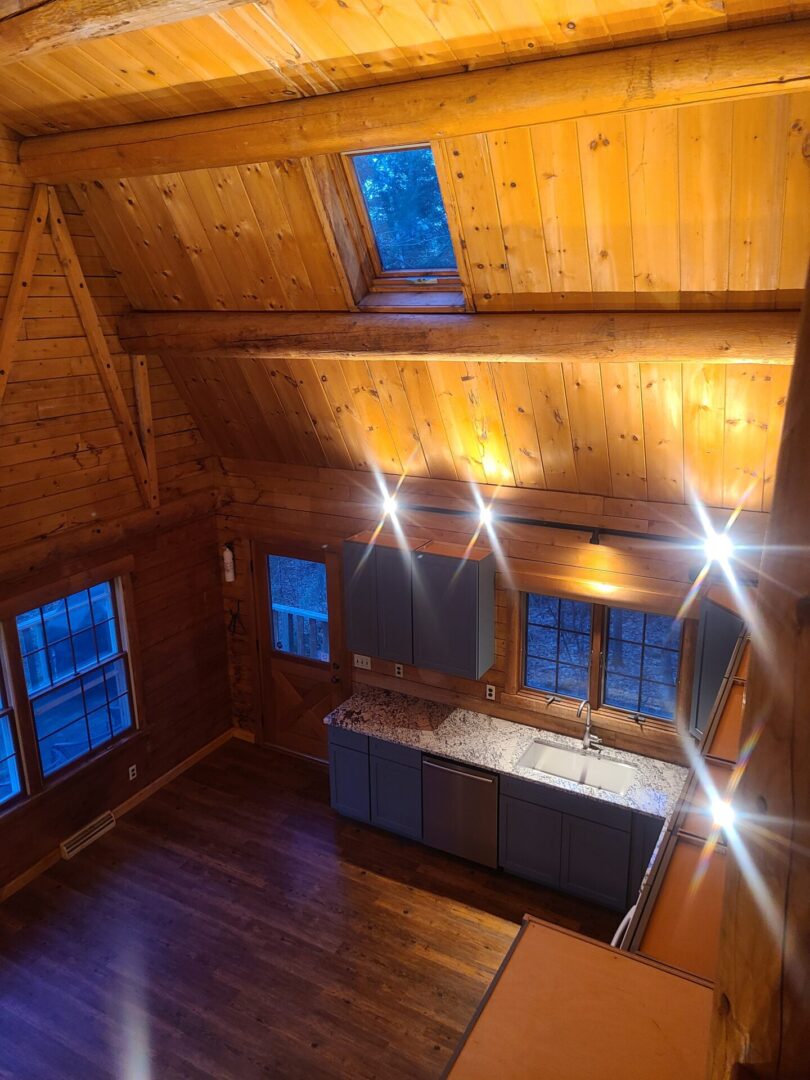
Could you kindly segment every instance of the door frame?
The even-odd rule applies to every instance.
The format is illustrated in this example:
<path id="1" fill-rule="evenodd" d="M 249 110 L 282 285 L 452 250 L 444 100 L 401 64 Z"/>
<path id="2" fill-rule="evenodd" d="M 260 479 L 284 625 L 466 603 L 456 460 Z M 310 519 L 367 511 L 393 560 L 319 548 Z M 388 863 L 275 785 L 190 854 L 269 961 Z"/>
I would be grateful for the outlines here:
<path id="1" fill-rule="evenodd" d="M 290 753 L 298 753 L 276 742 L 275 703 L 272 682 L 273 662 L 279 660 L 324 673 L 331 672 L 331 680 L 343 701 L 351 692 L 351 674 L 348 653 L 346 649 L 343 604 L 342 560 L 334 545 L 292 541 L 252 540 L 251 545 L 252 575 L 260 701 L 258 741 L 260 745 L 273 746 Z M 330 661 L 325 662 L 297 656 L 275 649 L 272 640 L 269 578 L 266 559 L 270 554 L 323 563 L 326 567 L 327 601 Z"/>

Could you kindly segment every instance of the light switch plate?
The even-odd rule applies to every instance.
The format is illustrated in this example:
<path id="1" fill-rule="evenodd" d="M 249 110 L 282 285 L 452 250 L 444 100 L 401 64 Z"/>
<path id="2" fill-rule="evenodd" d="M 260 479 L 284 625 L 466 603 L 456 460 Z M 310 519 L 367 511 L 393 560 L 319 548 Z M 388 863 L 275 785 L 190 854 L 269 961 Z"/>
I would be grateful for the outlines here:
<path id="1" fill-rule="evenodd" d="M 354 666 L 357 668 L 367 670 L 371 670 L 371 659 L 369 656 L 360 654 L 354 654 Z"/>
<path id="2" fill-rule="evenodd" d="M 395 677 L 402 678 L 403 676 L 403 665 L 400 663 L 395 663 L 395 667 L 394 671 Z"/>
<path id="3" fill-rule="evenodd" d="M 495 700 L 495 696 L 496 690 L 495 686 L 491 684 L 486 684 L 486 699 L 493 701 Z"/>

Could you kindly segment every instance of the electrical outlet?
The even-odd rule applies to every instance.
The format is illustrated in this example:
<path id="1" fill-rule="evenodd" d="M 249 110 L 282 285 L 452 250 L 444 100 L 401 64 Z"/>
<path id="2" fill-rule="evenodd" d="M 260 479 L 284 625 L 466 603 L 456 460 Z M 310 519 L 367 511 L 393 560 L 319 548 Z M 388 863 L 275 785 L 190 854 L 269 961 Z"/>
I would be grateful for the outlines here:
<path id="1" fill-rule="evenodd" d="M 403 676 L 403 665 L 400 663 L 395 663 L 395 667 L 394 671 L 395 677 L 402 678 Z"/>
<path id="2" fill-rule="evenodd" d="M 137 777 L 137 766 L 133 764 L 129 768 L 128 772 L 128 776 L 130 781 L 134 781 Z"/>
<path id="3" fill-rule="evenodd" d="M 493 701 L 495 700 L 495 696 L 496 690 L 495 686 L 491 684 L 486 684 L 486 699 Z"/>
<path id="4" fill-rule="evenodd" d="M 369 656 L 360 654 L 354 654 L 354 667 L 367 670 L 371 670 L 371 659 Z"/>

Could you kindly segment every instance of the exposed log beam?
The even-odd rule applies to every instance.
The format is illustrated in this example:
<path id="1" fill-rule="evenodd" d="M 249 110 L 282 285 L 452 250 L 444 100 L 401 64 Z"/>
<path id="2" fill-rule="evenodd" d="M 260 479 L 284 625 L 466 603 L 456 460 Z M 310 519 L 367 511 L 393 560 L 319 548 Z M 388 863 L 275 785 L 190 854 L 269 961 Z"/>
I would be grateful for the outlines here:
<path id="1" fill-rule="evenodd" d="M 102 329 L 93 299 L 89 292 L 55 189 L 48 188 L 50 214 L 49 221 L 57 257 L 65 276 L 105 393 L 143 502 L 148 507 L 156 507 L 158 503 L 157 487 L 151 481 L 146 460 Z"/>
<path id="2" fill-rule="evenodd" d="M 244 0 L 15 0 L 11 3 L 0 4 L 0 65 L 20 60 L 61 47 L 212 13 L 219 9 L 236 5 Z"/>
<path id="3" fill-rule="evenodd" d="M 806 551 L 810 525 L 810 443 L 807 434 L 810 423 L 810 281 L 788 399 L 752 632 L 753 650 L 743 723 L 743 744 L 750 749 L 734 801 L 738 819 L 735 842 L 730 845 L 713 1024 L 710 1077 L 714 1080 L 750 1073 L 732 1071 L 736 1063 L 757 1067 L 754 1075 L 776 1080 L 797 1080 L 808 1077 L 808 1027 L 810 1023 L 810 904 L 810 845 L 810 730 L 806 708 L 810 693 L 810 560 Z"/>
<path id="4" fill-rule="evenodd" d="M 402 144 L 585 116 L 695 102 L 789 92 L 806 87 L 810 78 L 810 22 L 796 22 L 545 60 L 272 104 L 25 140 L 21 148 L 21 165 L 28 179 L 60 182 L 154 174 Z"/>
<path id="5" fill-rule="evenodd" d="M 726 363 L 787 363 L 793 360 L 799 316 L 797 312 L 737 312 L 506 314 L 383 314 L 340 312 L 289 313 L 267 312 L 140 312 L 120 317 L 119 338 L 130 352 L 184 353 L 289 358 L 321 355 L 341 358 L 461 360 L 485 358 L 493 362 L 526 361 L 632 361 Z"/>
<path id="6" fill-rule="evenodd" d="M 48 216 L 48 193 L 46 185 L 38 185 L 34 189 L 4 310 L 0 324 L 0 403 L 2 403 L 12 364 L 33 274 Z"/>

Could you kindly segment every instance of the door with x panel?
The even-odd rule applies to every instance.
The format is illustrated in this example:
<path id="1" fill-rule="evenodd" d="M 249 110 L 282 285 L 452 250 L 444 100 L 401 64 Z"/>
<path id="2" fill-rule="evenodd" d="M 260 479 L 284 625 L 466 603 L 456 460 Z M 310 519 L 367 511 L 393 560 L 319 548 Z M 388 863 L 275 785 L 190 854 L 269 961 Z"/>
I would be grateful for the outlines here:
<path id="1" fill-rule="evenodd" d="M 344 642 L 340 596 L 340 561 L 336 554 L 316 548 L 255 545 L 254 566 L 256 578 L 263 708 L 263 742 L 288 750 L 324 759 L 327 755 L 327 740 L 322 718 L 348 696 L 344 684 Z"/>

